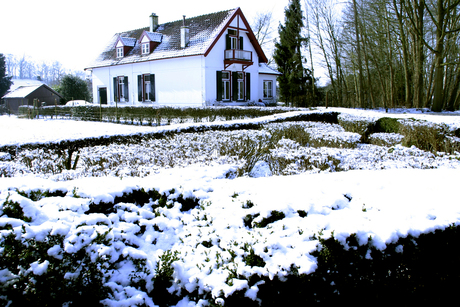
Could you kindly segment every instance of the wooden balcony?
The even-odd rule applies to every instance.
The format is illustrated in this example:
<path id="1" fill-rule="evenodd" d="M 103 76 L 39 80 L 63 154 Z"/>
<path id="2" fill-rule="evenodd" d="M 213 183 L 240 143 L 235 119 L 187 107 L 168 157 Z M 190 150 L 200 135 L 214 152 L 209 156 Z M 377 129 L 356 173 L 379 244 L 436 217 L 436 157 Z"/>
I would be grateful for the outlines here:
<path id="1" fill-rule="evenodd" d="M 224 61 L 224 65 L 226 70 L 230 65 L 235 64 L 242 64 L 243 66 L 243 70 L 248 67 L 252 65 L 253 65 L 252 52 L 250 51 L 235 49 L 231 49 L 229 50 L 225 50 Z"/>

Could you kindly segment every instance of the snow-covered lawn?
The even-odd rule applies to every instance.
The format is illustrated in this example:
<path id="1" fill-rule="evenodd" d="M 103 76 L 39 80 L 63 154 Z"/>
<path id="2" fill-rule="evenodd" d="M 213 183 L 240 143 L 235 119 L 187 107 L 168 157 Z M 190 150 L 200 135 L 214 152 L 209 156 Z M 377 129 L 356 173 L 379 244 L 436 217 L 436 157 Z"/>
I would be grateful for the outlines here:
<path id="1" fill-rule="evenodd" d="M 272 128 L 300 123 L 269 124 L 273 119 L 293 116 L 286 113 L 261 119 L 243 120 L 266 124 L 265 130 L 252 130 L 177 134 L 167 139 L 155 140 L 139 145 L 112 145 L 104 147 L 82 149 L 78 169 L 60 174 L 33 173 L 5 157 L 2 166 L 14 169 L 15 177 L 0 179 L 0 241 L 12 233 L 18 240 L 46 241 L 51 236 L 63 236 L 62 244 L 50 245 L 45 255 L 15 273 L 0 266 L 0 282 L 7 285 L 22 276 L 44 276 L 50 272 L 54 262 L 84 250 L 92 261 L 100 263 L 104 285 L 110 289 L 110 294 L 102 303 L 109 306 L 155 306 L 156 298 L 149 295 L 155 288 L 155 279 L 163 273 L 162 268 L 172 268 L 172 285 L 167 292 L 178 295 L 177 306 L 201 306 L 224 303 L 226 298 L 239 291 L 256 301 L 260 283 L 249 283 L 251 275 L 284 279 L 295 266 L 299 274 L 309 274 L 317 269 L 317 260 L 311 254 L 320 248 L 320 240 L 333 237 L 347 247 L 346 239 L 355 233 L 360 244 L 381 250 L 403 238 L 460 224 L 460 201 L 458 197 L 459 155 L 436 154 L 397 145 L 388 147 L 358 144 L 359 135 L 344 131 L 339 125 L 303 123 L 305 129 L 318 138 L 350 144 L 347 148 L 301 146 L 290 139 L 283 139 L 252 168 L 237 177 L 238 169 L 248 161 L 230 154 L 243 138 L 263 139 Z M 190 124 L 167 127 L 140 127 L 115 124 L 53 120 L 23 120 L 12 117 L 0 117 L 1 145 L 22 144 L 30 142 L 58 142 L 62 140 L 120 134 L 147 133 L 161 129 L 179 130 Z M 420 119 L 446 124 L 453 129 L 460 127 L 460 116 L 424 114 L 389 114 L 373 111 L 333 109 L 335 111 L 371 120 L 385 116 Z M 129 195 L 150 192 L 166 195 L 166 199 L 130 200 Z M 6 204 L 18 203 L 23 211 L 22 219 L 4 214 Z M 65 280 L 75 280 L 79 272 L 63 272 Z M 273 165 L 273 157 L 282 157 L 285 165 Z M 247 259 L 255 254 L 260 261 L 257 266 Z M 192 293 L 201 293 L 200 299 L 195 299 Z M 91 161 L 100 160 L 99 169 Z M 402 244 L 397 251 L 404 253 Z M 0 255 L 6 250 L 0 246 Z"/>

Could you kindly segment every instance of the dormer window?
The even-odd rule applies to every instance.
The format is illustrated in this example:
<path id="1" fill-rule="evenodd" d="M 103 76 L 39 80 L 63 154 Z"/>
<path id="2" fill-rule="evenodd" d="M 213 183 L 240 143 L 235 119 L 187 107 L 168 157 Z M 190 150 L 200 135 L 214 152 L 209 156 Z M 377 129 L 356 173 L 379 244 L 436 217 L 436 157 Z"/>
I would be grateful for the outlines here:
<path id="1" fill-rule="evenodd" d="M 150 52 L 150 43 L 143 43 L 142 46 L 142 54 L 149 54 Z"/>
<path id="2" fill-rule="evenodd" d="M 130 52 L 134 47 L 136 43 L 136 39 L 134 38 L 127 37 L 123 37 L 119 35 L 115 46 L 116 50 L 116 57 L 118 58 L 122 58 L 128 55 Z"/>
<path id="3" fill-rule="evenodd" d="M 144 31 L 141 36 L 139 40 L 139 44 L 141 45 L 141 54 L 143 55 L 147 55 L 154 51 L 157 46 L 162 42 L 162 34 L 160 33 Z"/>
<path id="4" fill-rule="evenodd" d="M 124 56 L 123 47 L 118 47 L 116 48 L 117 52 L 117 58 L 120 58 Z"/>

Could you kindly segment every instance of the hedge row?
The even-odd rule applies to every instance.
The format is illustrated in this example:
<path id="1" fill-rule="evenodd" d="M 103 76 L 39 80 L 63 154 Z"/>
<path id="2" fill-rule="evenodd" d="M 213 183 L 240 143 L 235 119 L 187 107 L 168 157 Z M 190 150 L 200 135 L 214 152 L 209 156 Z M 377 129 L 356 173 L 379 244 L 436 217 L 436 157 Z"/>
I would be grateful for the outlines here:
<path id="1" fill-rule="evenodd" d="M 361 306 L 366 304 L 409 306 L 434 304 L 442 305 L 456 301 L 460 267 L 457 242 L 460 238 L 460 229 L 458 225 L 452 225 L 445 229 L 415 236 L 402 237 L 382 251 L 376 249 L 372 243 L 372 237 L 365 245 L 359 245 L 357 238 L 353 234 L 346 239 L 346 248 L 334 238 L 322 239 L 320 232 L 311 239 L 320 241 L 319 248 L 311 254 L 317 259 L 317 269 L 310 274 L 299 274 L 293 265 L 283 280 L 276 277 L 272 279 L 255 274 L 248 277 L 239 275 L 234 277 L 248 281 L 249 287 L 257 285 L 259 289 L 256 301 L 245 296 L 245 290 L 235 292 L 225 299 L 225 306 L 269 307 L 280 306 L 305 306 L 309 304 L 336 305 L 350 304 Z M 50 247 L 63 246 L 64 236 L 48 234 L 43 240 L 28 239 L 16 233 L 8 223 L 0 226 L 0 271 L 7 269 L 17 277 L 5 280 L 0 284 L 0 304 L 12 301 L 12 306 L 21 306 L 28 303 L 37 306 L 61 306 L 64 302 L 76 307 L 80 305 L 98 306 L 100 301 L 110 296 L 110 290 L 105 284 L 104 274 L 115 269 L 116 263 L 101 258 L 91 259 L 91 245 L 102 247 L 112 244 L 104 235 L 98 236 L 77 252 L 64 252 L 57 258 L 49 254 Z M 195 301 L 211 299 L 211 293 L 196 291 L 190 294 L 184 289 L 179 294 L 167 292 L 173 282 L 174 262 L 181 256 L 180 252 L 164 254 L 162 267 L 159 267 L 154 282 L 155 288 L 149 295 L 157 305 L 163 307 L 175 305 L 186 295 Z M 114 199 L 114 203 L 94 205 L 86 214 L 93 213 L 110 214 L 117 203 L 134 203 L 141 205 L 154 199 L 159 199 L 158 206 L 168 206 L 167 197 L 154 190 L 150 191 L 138 190 Z M 19 204 L 7 201 L 1 205 L 2 216 L 30 222 Z M 35 194 L 23 195 L 33 200 L 48 197 L 64 196 L 68 191 L 34 191 Z M 47 260 L 49 265 L 45 274 L 26 269 L 34 262 Z M 264 266 L 264 260 L 252 252 L 244 260 L 249 266 Z M 144 284 L 133 277 L 133 283 L 125 286 L 148 293 Z M 183 199 L 176 200 L 186 205 L 185 211 L 198 205 L 198 201 Z M 131 259 L 142 275 L 142 263 Z M 73 272 L 74 277 L 68 278 L 69 272 Z M 277 215 L 274 219 L 281 219 L 285 217 Z M 256 225 L 263 228 L 267 225 Z M 126 260 L 118 259 L 117 263 Z"/>
<path id="2" fill-rule="evenodd" d="M 18 115 L 29 118 L 41 117 L 60 118 L 67 118 L 88 121 L 101 121 L 132 124 L 165 125 L 163 124 L 190 122 L 213 122 L 218 119 L 231 120 L 260 117 L 274 114 L 287 112 L 287 109 L 275 108 L 243 107 L 245 108 L 229 107 L 189 107 L 185 108 L 165 107 L 125 106 L 121 107 L 89 105 L 87 106 L 50 106 L 35 108 L 28 106 L 20 106 Z"/>

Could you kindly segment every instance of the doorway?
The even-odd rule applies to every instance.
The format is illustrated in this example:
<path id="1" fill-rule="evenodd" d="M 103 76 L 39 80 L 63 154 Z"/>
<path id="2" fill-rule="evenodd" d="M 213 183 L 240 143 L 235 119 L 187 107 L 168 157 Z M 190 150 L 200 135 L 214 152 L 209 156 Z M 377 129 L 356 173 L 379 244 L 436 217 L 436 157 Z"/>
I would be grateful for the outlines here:
<path id="1" fill-rule="evenodd" d="M 98 88 L 99 96 L 99 103 L 101 104 L 105 104 L 106 106 L 107 102 L 107 88 L 105 87 L 100 87 L 102 88 Z"/>

